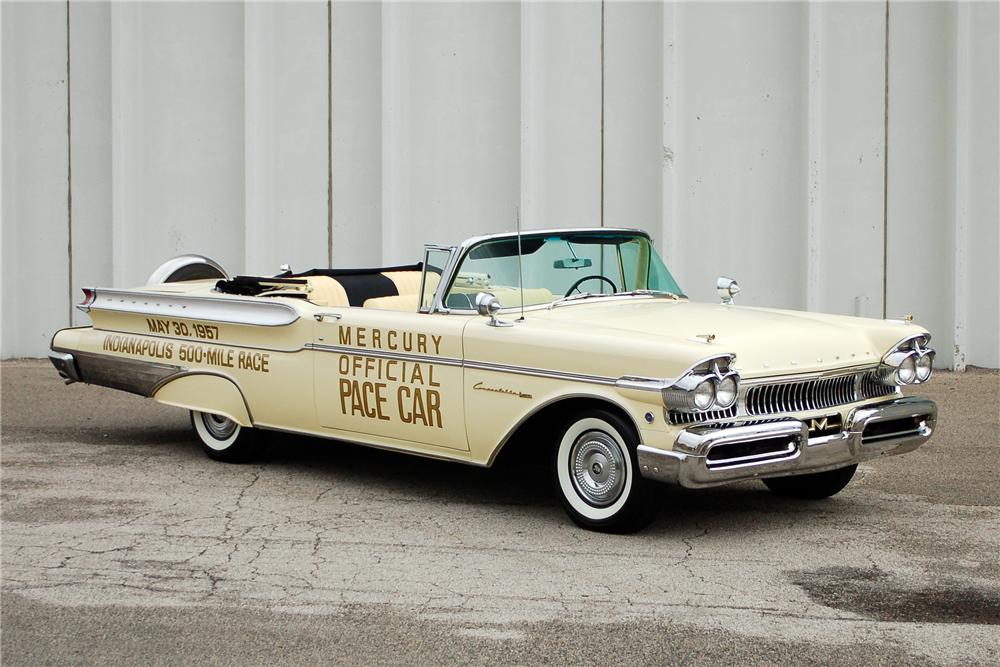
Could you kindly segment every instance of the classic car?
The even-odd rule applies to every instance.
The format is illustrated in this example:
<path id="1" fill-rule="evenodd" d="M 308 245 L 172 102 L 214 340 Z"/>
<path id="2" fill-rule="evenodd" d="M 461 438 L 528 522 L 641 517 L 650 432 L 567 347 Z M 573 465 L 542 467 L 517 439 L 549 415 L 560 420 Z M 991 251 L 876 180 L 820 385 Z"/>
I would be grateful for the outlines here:
<path id="1" fill-rule="evenodd" d="M 259 450 L 266 430 L 299 433 L 487 467 L 516 442 L 521 456 L 549 458 L 555 486 L 571 519 L 585 528 L 621 532 L 640 529 L 653 515 L 660 481 L 693 489 L 758 478 L 775 493 L 792 498 L 826 498 L 846 487 L 860 462 L 915 450 L 932 435 L 938 414 L 933 401 L 901 394 L 901 386 L 926 382 L 934 370 L 930 334 L 909 319 L 881 320 L 734 305 L 738 284 L 727 277 L 718 279 L 719 304 L 689 301 L 642 230 L 588 228 L 498 234 L 472 238 L 457 246 L 427 245 L 420 264 L 368 269 L 317 269 L 266 276 L 229 276 L 217 263 L 196 254 L 172 259 L 154 271 L 146 286 L 133 289 L 86 288 L 79 308 L 90 315 L 92 326 L 63 329 L 53 336 L 51 360 L 67 383 L 79 381 L 133 392 L 189 411 L 194 431 L 208 457 L 227 462 L 249 461 Z"/>

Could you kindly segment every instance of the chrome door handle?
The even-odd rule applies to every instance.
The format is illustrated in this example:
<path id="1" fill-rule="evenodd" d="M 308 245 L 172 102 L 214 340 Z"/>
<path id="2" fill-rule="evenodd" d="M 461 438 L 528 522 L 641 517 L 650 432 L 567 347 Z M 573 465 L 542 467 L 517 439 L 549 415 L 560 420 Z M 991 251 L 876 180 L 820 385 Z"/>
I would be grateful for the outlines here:
<path id="1" fill-rule="evenodd" d="M 335 320 L 339 320 L 343 317 L 340 313 L 328 312 L 320 312 L 313 315 L 314 319 L 318 322 L 322 322 L 325 318 L 329 317 Z"/>

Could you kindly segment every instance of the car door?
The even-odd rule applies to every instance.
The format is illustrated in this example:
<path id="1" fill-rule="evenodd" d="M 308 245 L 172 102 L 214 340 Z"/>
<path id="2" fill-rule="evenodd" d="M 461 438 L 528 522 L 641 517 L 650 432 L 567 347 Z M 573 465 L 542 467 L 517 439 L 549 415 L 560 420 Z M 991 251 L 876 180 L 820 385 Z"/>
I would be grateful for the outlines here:
<path id="1" fill-rule="evenodd" d="M 327 309 L 317 316 L 313 346 L 315 353 L 315 396 L 318 421 L 324 428 L 351 434 L 361 434 L 393 444 L 468 451 L 464 411 L 462 352 L 462 332 L 468 317 L 383 310 L 369 308 L 343 307 Z"/>

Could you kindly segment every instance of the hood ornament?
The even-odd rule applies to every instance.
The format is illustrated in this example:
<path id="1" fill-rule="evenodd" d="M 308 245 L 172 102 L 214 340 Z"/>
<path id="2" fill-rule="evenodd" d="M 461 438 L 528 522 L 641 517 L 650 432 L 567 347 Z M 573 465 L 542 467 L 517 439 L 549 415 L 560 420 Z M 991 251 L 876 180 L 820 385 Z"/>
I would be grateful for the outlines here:
<path id="1" fill-rule="evenodd" d="M 710 344 L 715 340 L 716 336 L 713 334 L 701 334 L 694 337 L 704 339 L 705 343 Z"/>

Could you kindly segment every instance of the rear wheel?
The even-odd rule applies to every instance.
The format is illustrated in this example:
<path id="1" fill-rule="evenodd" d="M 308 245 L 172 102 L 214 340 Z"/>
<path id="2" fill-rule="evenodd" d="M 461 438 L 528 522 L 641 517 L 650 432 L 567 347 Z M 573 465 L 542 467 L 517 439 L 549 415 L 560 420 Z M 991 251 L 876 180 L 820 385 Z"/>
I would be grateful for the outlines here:
<path id="1" fill-rule="evenodd" d="M 777 495 L 803 499 L 823 499 L 834 495 L 846 487 L 856 472 L 857 465 L 852 465 L 847 467 L 824 472 L 793 476 L 764 479 L 764 484 Z"/>
<path id="2" fill-rule="evenodd" d="M 646 526 L 653 517 L 655 505 L 650 502 L 651 483 L 640 476 L 636 452 L 638 437 L 633 427 L 617 415 L 607 410 L 594 410 L 575 415 L 567 420 L 559 431 L 559 441 L 555 451 L 554 466 L 555 483 L 568 514 L 579 526 L 594 530 L 619 533 L 633 532 Z"/>
<path id="3" fill-rule="evenodd" d="M 212 459 L 233 463 L 242 463 L 252 461 L 260 452 L 263 438 L 259 432 L 251 428 L 245 428 L 229 418 L 205 412 L 191 411 L 191 420 L 204 452 Z"/>

